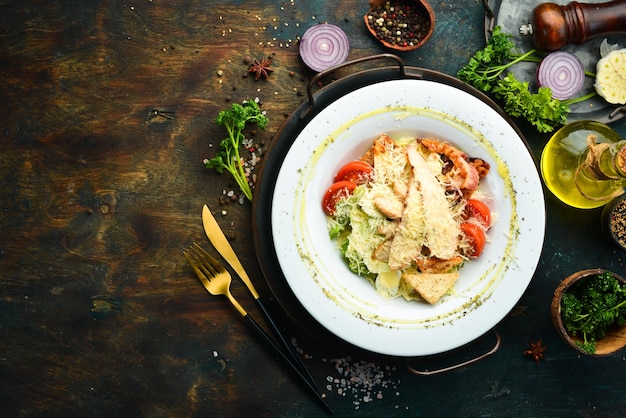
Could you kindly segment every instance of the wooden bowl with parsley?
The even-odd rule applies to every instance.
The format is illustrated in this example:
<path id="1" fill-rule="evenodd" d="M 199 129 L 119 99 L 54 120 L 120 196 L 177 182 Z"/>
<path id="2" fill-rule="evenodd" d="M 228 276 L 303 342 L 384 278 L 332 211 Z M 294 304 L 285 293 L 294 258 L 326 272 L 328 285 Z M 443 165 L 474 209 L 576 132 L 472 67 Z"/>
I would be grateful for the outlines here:
<path id="1" fill-rule="evenodd" d="M 607 356 L 612 354 L 626 346 L 626 281 L 623 277 L 604 269 L 597 268 L 579 271 L 571 275 L 561 282 L 555 291 L 551 306 L 552 320 L 560 336 L 572 347 L 579 352 L 595 357 Z"/>

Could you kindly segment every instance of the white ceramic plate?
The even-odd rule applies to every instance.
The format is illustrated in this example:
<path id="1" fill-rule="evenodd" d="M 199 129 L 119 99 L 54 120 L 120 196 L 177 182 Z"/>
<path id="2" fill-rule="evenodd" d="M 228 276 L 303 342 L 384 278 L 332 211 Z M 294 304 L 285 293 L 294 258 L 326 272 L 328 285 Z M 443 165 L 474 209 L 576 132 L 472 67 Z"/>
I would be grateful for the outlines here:
<path id="1" fill-rule="evenodd" d="M 375 84 L 353 91 L 333 102 L 319 113 L 298 135 L 286 156 L 279 172 L 272 200 L 272 228 L 278 261 L 288 284 L 303 307 L 321 324 L 337 336 L 354 345 L 377 353 L 399 356 L 419 356 L 445 352 L 471 342 L 495 326 L 515 305 L 529 284 L 538 262 L 544 238 L 545 208 L 542 187 L 533 159 L 516 130 L 490 106 L 470 94 L 445 84 L 422 80 L 395 80 Z M 367 280 L 351 272 L 327 232 L 325 215 L 321 208 L 322 197 L 338 169 L 347 162 L 360 157 L 378 135 L 386 132 L 394 138 L 428 136 L 453 142 L 470 156 L 482 158 L 491 164 L 491 172 L 481 183 L 481 190 L 491 200 L 490 205 L 497 221 L 488 234 L 490 241 L 479 259 L 463 266 L 453 295 L 446 296 L 435 305 L 401 299 L 385 300 Z"/>

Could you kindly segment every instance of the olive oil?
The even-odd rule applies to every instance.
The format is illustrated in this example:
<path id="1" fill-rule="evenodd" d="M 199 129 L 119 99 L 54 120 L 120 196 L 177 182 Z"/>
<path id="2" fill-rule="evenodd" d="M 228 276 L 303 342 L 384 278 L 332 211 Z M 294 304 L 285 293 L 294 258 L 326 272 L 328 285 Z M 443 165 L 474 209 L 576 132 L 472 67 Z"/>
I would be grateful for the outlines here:
<path id="1" fill-rule="evenodd" d="M 566 125 L 553 135 L 542 152 L 541 161 L 541 173 L 547 188 L 559 199 L 572 207 L 587 209 L 599 207 L 607 203 L 617 195 L 621 194 L 626 183 L 626 174 L 615 166 L 615 158 L 618 152 L 622 147 L 626 152 L 626 141 L 622 141 L 617 132 L 602 123 L 587 121 L 581 121 Z M 595 135 L 595 144 L 613 144 L 602 152 L 596 162 L 590 166 L 588 156 L 590 150 L 588 142 L 589 135 Z"/>

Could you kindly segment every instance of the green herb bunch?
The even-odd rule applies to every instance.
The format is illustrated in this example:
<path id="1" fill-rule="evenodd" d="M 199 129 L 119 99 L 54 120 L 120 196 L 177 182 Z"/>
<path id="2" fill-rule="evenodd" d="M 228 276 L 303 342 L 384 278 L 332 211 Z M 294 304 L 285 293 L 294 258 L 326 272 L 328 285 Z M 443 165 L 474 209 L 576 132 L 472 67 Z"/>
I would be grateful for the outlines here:
<path id="1" fill-rule="evenodd" d="M 262 113 L 258 104 L 254 101 L 250 100 L 246 100 L 241 104 L 232 104 L 230 108 L 219 112 L 216 121 L 217 124 L 225 127 L 229 136 L 220 142 L 220 150 L 217 155 L 210 159 L 205 159 L 204 163 L 207 168 L 215 169 L 219 174 L 226 170 L 232 175 L 240 189 L 248 200 L 251 201 L 253 197 L 252 190 L 245 172 L 243 162 L 240 155 L 240 147 L 245 138 L 244 130 L 247 124 L 255 124 L 262 129 L 266 128 L 268 121 L 267 117 Z"/>
<path id="2" fill-rule="evenodd" d="M 623 325 L 626 321 L 626 287 L 609 272 L 604 272 L 595 276 L 588 277 L 573 284 L 564 294 L 561 301 L 561 318 L 566 331 L 572 336 L 578 336 L 582 338 L 582 342 L 577 345 L 590 354 L 594 354 L 596 349 L 596 342 L 605 336 L 607 330 L 611 327 Z"/>
<path id="3" fill-rule="evenodd" d="M 539 87 L 537 93 L 532 93 L 529 88 L 529 83 L 520 81 L 511 73 L 506 71 L 512 66 L 521 62 L 532 62 L 539 63 L 543 57 L 535 48 L 523 54 L 517 52 L 509 34 L 504 33 L 498 25 L 493 30 L 485 48 L 475 53 L 457 75 L 460 80 L 484 92 L 491 93 L 497 99 L 502 101 L 504 110 L 512 117 L 522 117 L 535 126 L 539 132 L 551 132 L 556 128 L 566 123 L 567 116 L 570 111 L 569 106 L 574 103 L 585 100 L 593 96 L 595 92 L 578 98 L 561 101 L 553 98 L 549 87 Z"/>

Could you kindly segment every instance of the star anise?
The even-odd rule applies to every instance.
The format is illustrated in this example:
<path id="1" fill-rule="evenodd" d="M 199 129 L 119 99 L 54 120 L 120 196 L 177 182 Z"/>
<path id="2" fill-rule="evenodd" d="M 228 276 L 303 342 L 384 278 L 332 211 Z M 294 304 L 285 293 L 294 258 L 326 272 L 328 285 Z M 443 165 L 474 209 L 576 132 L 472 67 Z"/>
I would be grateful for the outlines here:
<path id="1" fill-rule="evenodd" d="M 248 71 L 255 74 L 255 80 L 257 80 L 262 77 L 262 78 L 266 79 L 269 77 L 270 73 L 274 71 L 270 66 L 272 62 L 272 58 L 268 59 L 263 58 L 260 63 L 256 58 L 253 63 L 250 67 Z"/>
<path id="2" fill-rule="evenodd" d="M 537 363 L 545 357 L 544 353 L 547 349 L 547 347 L 542 345 L 542 340 L 540 339 L 535 342 L 530 342 L 527 349 L 523 353 L 528 356 L 529 356 Z"/>

